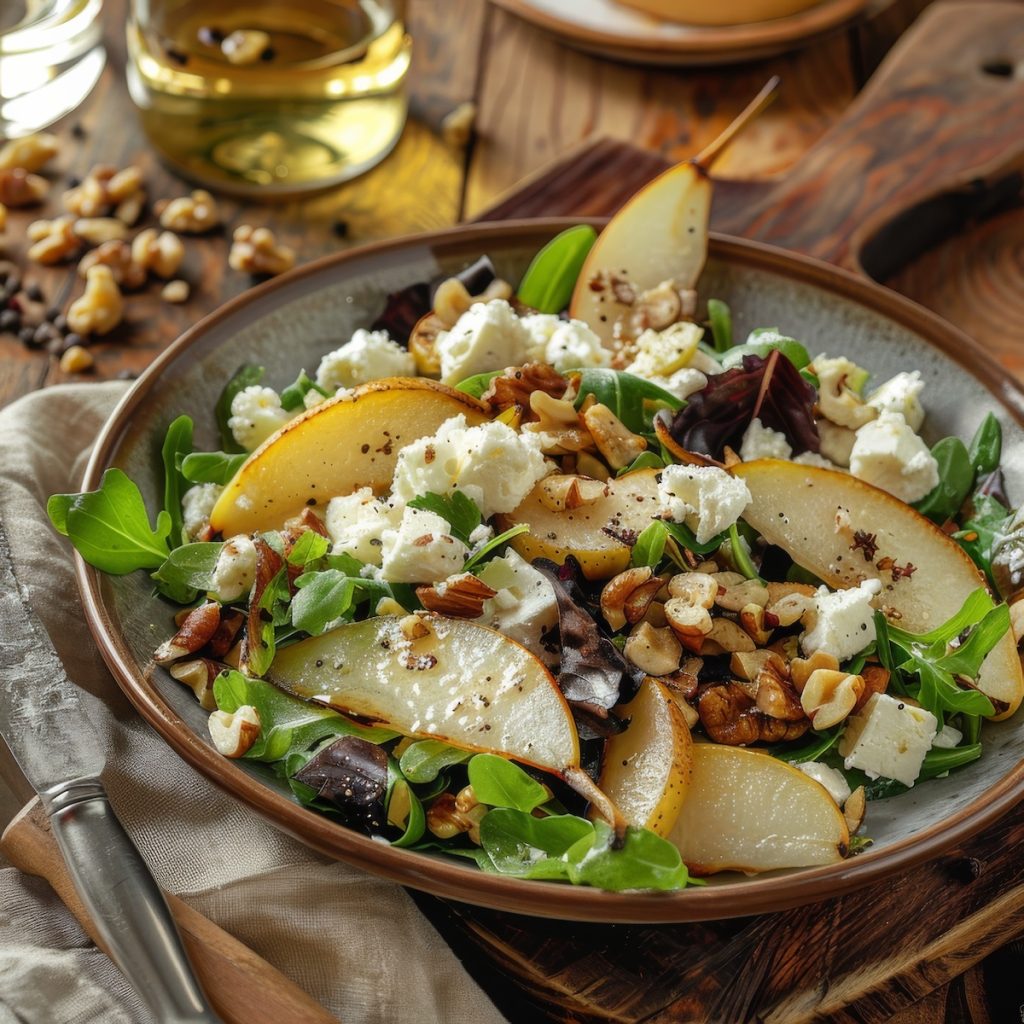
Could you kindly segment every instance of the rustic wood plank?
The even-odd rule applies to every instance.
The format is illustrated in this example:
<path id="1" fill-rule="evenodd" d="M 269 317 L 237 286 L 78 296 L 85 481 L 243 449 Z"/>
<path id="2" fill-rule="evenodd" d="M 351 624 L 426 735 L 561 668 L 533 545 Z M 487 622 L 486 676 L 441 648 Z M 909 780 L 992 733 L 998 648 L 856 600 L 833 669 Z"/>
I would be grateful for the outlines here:
<path id="1" fill-rule="evenodd" d="M 127 297 L 125 321 L 94 347 L 96 380 L 139 372 L 183 330 L 227 299 L 251 287 L 251 278 L 228 269 L 226 259 L 230 232 L 239 222 L 270 226 L 282 241 L 294 247 L 303 263 L 322 254 L 376 239 L 451 225 L 458 220 L 464 169 L 464 150 L 443 143 L 436 130 L 444 116 L 460 103 L 472 98 L 485 9 L 477 0 L 415 0 L 410 6 L 410 30 L 414 37 L 414 57 L 410 80 L 412 118 L 395 151 L 373 171 L 339 188 L 303 199 L 266 206 L 222 200 L 226 228 L 208 237 L 185 239 L 186 256 L 181 275 L 194 286 L 188 303 L 173 307 L 159 299 L 159 283 Z M 150 200 L 185 194 L 191 186 L 157 160 L 144 138 L 124 84 L 125 47 L 123 29 L 126 0 L 109 0 L 105 15 L 109 63 L 97 87 L 83 106 L 54 129 L 62 141 L 62 152 L 47 173 L 54 183 L 45 207 L 11 213 L 6 239 L 8 257 L 24 265 L 23 231 L 32 220 L 60 213 L 60 196 L 72 176 L 82 177 L 95 163 L 137 164 L 144 169 Z M 26 349 L 11 336 L 0 336 L 0 406 L 44 384 L 65 380 L 54 355 Z M 25 268 L 25 281 L 39 283 L 49 302 L 65 306 L 82 290 L 73 265 L 45 269 L 34 265 Z M 149 215 L 138 223 L 140 229 L 156 222 Z"/>
<path id="2" fill-rule="evenodd" d="M 590 136 L 604 134 L 679 159 L 692 154 L 718 134 L 772 73 L 781 75 L 784 83 L 778 101 L 737 143 L 717 168 L 720 174 L 753 177 L 769 174 L 793 163 L 838 117 L 855 95 L 846 38 L 839 34 L 796 54 L 727 69 L 651 69 L 619 64 L 573 50 L 553 37 L 501 10 L 494 10 L 487 31 L 487 60 L 479 96 L 478 141 L 473 153 L 467 184 L 466 214 L 472 217 L 512 185 Z"/>

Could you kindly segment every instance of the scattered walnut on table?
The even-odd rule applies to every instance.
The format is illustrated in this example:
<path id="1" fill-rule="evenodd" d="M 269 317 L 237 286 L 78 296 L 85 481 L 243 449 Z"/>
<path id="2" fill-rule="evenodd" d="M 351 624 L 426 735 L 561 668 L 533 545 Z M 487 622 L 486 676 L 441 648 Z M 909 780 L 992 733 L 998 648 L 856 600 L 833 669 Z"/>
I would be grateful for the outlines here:
<path id="1" fill-rule="evenodd" d="M 88 269 L 85 293 L 70 306 L 67 315 L 68 324 L 72 331 L 81 335 L 96 334 L 100 335 L 108 333 L 120 323 L 123 315 L 123 300 L 110 267 L 98 264 Z"/>
<path id="2" fill-rule="evenodd" d="M 69 215 L 64 215 L 51 220 L 36 220 L 27 227 L 26 235 L 33 244 L 27 251 L 27 259 L 46 265 L 52 265 L 73 258 L 82 249 L 82 243 L 74 231 L 75 218 Z"/>
<path id="3" fill-rule="evenodd" d="M 132 262 L 164 279 L 172 278 L 179 268 L 184 256 L 184 248 L 179 238 L 170 231 L 159 232 L 156 228 L 148 228 L 138 233 L 131 245 Z"/>
<path id="4" fill-rule="evenodd" d="M 19 168 L 0 170 L 0 202 L 10 208 L 26 207 L 42 203 L 50 189 L 47 179 Z"/>
<path id="5" fill-rule="evenodd" d="M 179 304 L 187 301 L 190 294 L 190 287 L 187 281 L 180 279 L 170 280 L 161 290 L 161 298 L 168 303 Z"/>
<path id="6" fill-rule="evenodd" d="M 154 207 L 154 212 L 158 215 L 161 226 L 174 232 L 192 234 L 201 234 L 211 230 L 222 222 L 215 198 L 206 190 L 198 189 L 192 191 L 190 195 L 157 202 Z"/>
<path id="7" fill-rule="evenodd" d="M 108 217 L 98 217 L 96 218 L 80 218 L 73 223 L 73 231 L 81 240 L 92 246 L 98 246 L 108 241 L 125 239 L 128 232 L 127 226 L 120 219 Z"/>
<path id="8" fill-rule="evenodd" d="M 244 223 L 235 229 L 228 261 L 232 269 L 256 275 L 275 275 L 285 272 L 294 266 L 296 257 L 294 250 L 277 242 L 273 232 L 266 228 L 255 228 Z"/>
<path id="9" fill-rule="evenodd" d="M 134 224 L 143 210 L 145 194 L 142 172 L 138 167 L 132 165 L 120 171 L 110 165 L 98 165 L 93 167 L 79 185 L 66 191 L 63 196 L 64 208 L 76 216 L 87 218 L 106 217 L 112 212 L 115 217 L 129 225 Z"/>
<path id="10" fill-rule="evenodd" d="M 133 261 L 131 245 L 123 240 L 112 240 L 85 254 L 78 264 L 78 272 L 81 277 L 86 277 L 90 268 L 99 264 L 110 267 L 117 285 L 124 290 L 132 291 L 141 288 L 147 281 L 147 270 Z"/>
<path id="11" fill-rule="evenodd" d="M 58 138 L 50 133 L 40 132 L 6 142 L 0 149 L 0 171 L 19 169 L 29 172 L 36 172 L 59 152 Z"/>
<path id="12" fill-rule="evenodd" d="M 62 355 L 59 364 L 62 371 L 66 373 L 79 373 L 84 372 L 92 368 L 94 364 L 94 359 L 91 353 L 85 347 L 78 345 L 73 345 Z"/>

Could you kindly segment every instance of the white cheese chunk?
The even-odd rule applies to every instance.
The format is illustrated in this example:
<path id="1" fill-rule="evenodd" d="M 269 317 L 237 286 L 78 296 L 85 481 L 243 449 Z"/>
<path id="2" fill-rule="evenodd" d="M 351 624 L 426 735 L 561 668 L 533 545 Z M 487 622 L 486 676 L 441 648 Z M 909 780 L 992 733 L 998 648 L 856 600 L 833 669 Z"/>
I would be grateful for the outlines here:
<path id="1" fill-rule="evenodd" d="M 825 587 L 819 587 L 807 614 L 814 624 L 800 638 L 801 647 L 808 656 L 820 650 L 833 654 L 840 662 L 853 657 L 876 639 L 872 598 L 882 590 L 880 580 L 865 580 L 857 587 L 834 592 Z"/>
<path id="2" fill-rule="evenodd" d="M 646 378 L 668 377 L 678 370 L 690 364 L 698 350 L 697 346 L 704 332 L 698 324 L 680 321 L 661 331 L 649 329 L 642 332 L 636 341 L 636 352 L 633 362 L 626 367 L 627 372 Z"/>
<path id="3" fill-rule="evenodd" d="M 387 331 L 370 331 L 358 329 L 347 343 L 335 350 L 326 354 L 321 360 L 316 373 L 316 382 L 319 387 L 332 392 L 341 388 L 349 388 L 377 379 L 394 376 L 414 376 L 416 372 L 415 360 L 409 351 L 389 338 Z"/>
<path id="4" fill-rule="evenodd" d="M 919 776 L 922 764 L 935 736 L 937 722 L 931 712 L 883 693 L 874 693 L 860 712 L 848 719 L 839 747 L 846 769 L 861 769 L 872 778 L 885 777 L 911 787 Z"/>
<path id="5" fill-rule="evenodd" d="M 938 465 L 925 443 L 908 425 L 900 413 L 887 412 L 858 430 L 851 454 L 850 467 L 852 474 L 908 503 L 916 501 L 928 494 L 939 482 Z"/>
<path id="6" fill-rule="evenodd" d="M 660 510 L 675 522 L 684 522 L 693 530 L 699 543 L 703 544 L 735 523 L 752 499 L 746 484 L 718 467 L 704 467 L 688 465 L 671 465 L 663 470 L 659 483 Z"/>
<path id="7" fill-rule="evenodd" d="M 527 361 L 532 338 L 507 301 L 495 299 L 485 303 L 475 303 L 464 313 L 450 330 L 439 333 L 435 342 L 435 350 L 440 360 L 442 383 L 453 385 L 468 377 L 481 373 L 521 365 Z"/>
<path id="8" fill-rule="evenodd" d="M 679 399 L 685 401 L 693 394 L 704 389 L 707 384 L 707 376 L 698 369 L 691 367 L 683 367 L 667 377 L 654 377 L 650 378 L 654 383 Z"/>
<path id="9" fill-rule="evenodd" d="M 820 454 L 835 464 L 845 468 L 849 467 L 852 450 L 856 437 L 856 432 L 847 427 L 837 426 L 827 419 L 822 418 L 816 421 L 820 442 Z"/>
<path id="10" fill-rule="evenodd" d="M 405 507 L 398 529 L 385 529 L 382 533 L 380 578 L 390 582 L 417 583 L 435 583 L 461 571 L 468 553 L 467 546 L 449 533 L 450 526 L 445 519 L 431 511 Z"/>
<path id="11" fill-rule="evenodd" d="M 819 397 L 818 402 L 822 415 L 838 425 L 856 429 L 878 416 L 878 411 L 875 407 L 867 405 L 854 388 L 855 384 L 866 378 L 866 372 L 844 357 L 831 358 L 823 354 L 813 360 L 813 370 L 819 381 Z"/>
<path id="12" fill-rule="evenodd" d="M 820 762 L 812 761 L 810 762 L 796 763 L 795 767 L 812 779 L 822 785 L 840 807 L 844 804 L 851 794 L 851 790 L 843 774 L 838 770 Z"/>
<path id="13" fill-rule="evenodd" d="M 478 621 L 497 630 L 521 644 L 550 666 L 559 662 L 558 650 L 543 642 L 558 624 L 558 608 L 553 587 L 548 579 L 511 548 L 504 556 L 490 560 L 476 573 L 480 579 L 497 592 L 496 596 L 485 601 L 483 615 Z"/>
<path id="14" fill-rule="evenodd" d="M 210 516 L 223 490 L 221 485 L 207 483 L 193 486 L 182 495 L 183 529 L 189 540 L 196 540 L 209 526 Z"/>
<path id="15" fill-rule="evenodd" d="M 899 373 L 868 394 L 867 404 L 877 409 L 879 413 L 892 412 L 900 413 L 914 432 L 919 432 L 923 423 L 925 413 L 919 397 L 924 387 L 924 383 L 918 370 Z"/>
<path id="16" fill-rule="evenodd" d="M 845 472 L 845 470 L 827 458 L 817 453 L 808 451 L 792 458 L 791 461 L 797 464 L 828 469 L 835 471 Z"/>
<path id="17" fill-rule="evenodd" d="M 788 460 L 792 454 L 792 448 L 783 433 L 764 426 L 759 418 L 754 418 L 744 433 L 739 454 L 742 460 L 749 461 L 763 458 Z"/>
<path id="18" fill-rule="evenodd" d="M 219 601 L 226 603 L 236 600 L 250 591 L 256 576 L 257 556 L 255 545 L 250 537 L 242 533 L 231 538 L 224 543 L 215 565 L 211 580 L 211 589 Z"/>
<path id="19" fill-rule="evenodd" d="M 242 390 L 232 399 L 228 426 L 237 443 L 247 451 L 252 451 L 293 418 L 298 413 L 284 410 L 278 393 L 271 388 L 258 385 L 253 385 Z"/>
<path id="20" fill-rule="evenodd" d="M 556 316 L 547 314 L 533 314 L 521 318 L 521 323 L 529 333 L 531 341 L 527 354 L 528 361 L 548 363 L 561 372 L 571 369 L 609 366 L 610 354 L 605 348 L 599 336 L 585 323 L 579 320 L 566 321 Z"/>
<path id="21" fill-rule="evenodd" d="M 947 724 L 942 727 L 936 734 L 932 742 L 932 747 L 942 749 L 952 749 L 959 745 L 964 736 L 961 731 Z"/>
<path id="22" fill-rule="evenodd" d="M 460 490 L 478 504 L 485 518 L 514 510 L 550 468 L 539 448 L 536 437 L 529 434 L 520 434 L 503 423 L 495 421 L 467 428 L 465 417 L 461 415 L 447 420 L 435 435 L 417 440 L 401 450 L 397 460 L 392 490 L 393 499 L 402 504 L 427 493 L 447 495 Z"/>
<path id="23" fill-rule="evenodd" d="M 348 495 L 332 498 L 328 503 L 325 515 L 325 526 L 333 543 L 332 554 L 349 554 L 367 564 L 380 566 L 382 558 L 382 538 L 385 530 L 396 526 L 399 515 L 391 504 L 376 497 L 368 486 Z"/>

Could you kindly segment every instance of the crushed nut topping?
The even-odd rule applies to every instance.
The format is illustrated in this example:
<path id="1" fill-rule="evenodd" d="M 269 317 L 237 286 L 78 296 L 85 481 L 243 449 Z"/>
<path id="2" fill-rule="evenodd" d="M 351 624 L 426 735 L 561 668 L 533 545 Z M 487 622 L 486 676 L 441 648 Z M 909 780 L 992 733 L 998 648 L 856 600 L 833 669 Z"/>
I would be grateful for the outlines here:
<path id="1" fill-rule="evenodd" d="M 244 223 L 235 229 L 228 260 L 229 265 L 232 269 L 256 275 L 275 275 L 286 272 L 294 266 L 296 257 L 294 250 L 277 242 L 275 235 L 268 228 L 255 228 Z"/>
<path id="2" fill-rule="evenodd" d="M 416 594 L 424 608 L 432 612 L 454 618 L 477 618 L 483 614 L 484 601 L 494 597 L 497 592 L 473 574 L 467 572 L 451 577 L 442 583 L 416 587 Z"/>

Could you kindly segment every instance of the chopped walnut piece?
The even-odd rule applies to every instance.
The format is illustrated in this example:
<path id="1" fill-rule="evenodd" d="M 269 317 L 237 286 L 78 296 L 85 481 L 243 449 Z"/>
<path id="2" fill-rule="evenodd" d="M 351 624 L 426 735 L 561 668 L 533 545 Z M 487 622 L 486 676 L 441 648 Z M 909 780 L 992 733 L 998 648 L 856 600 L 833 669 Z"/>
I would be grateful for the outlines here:
<path id="1" fill-rule="evenodd" d="M 78 217 L 89 218 L 105 217 L 111 213 L 126 224 L 133 224 L 141 212 L 144 201 L 144 192 L 142 172 L 138 167 L 130 166 L 120 171 L 109 165 L 98 165 L 93 167 L 80 184 L 64 193 L 63 203 L 66 210 Z"/>
<path id="2" fill-rule="evenodd" d="M 768 601 L 769 593 L 766 587 L 760 581 L 747 579 L 741 576 L 735 579 L 738 574 L 720 573 L 714 576 L 720 587 L 714 601 L 717 606 L 728 611 L 739 612 L 748 605 L 754 604 L 764 608 Z"/>
<path id="3" fill-rule="evenodd" d="M 609 408 L 601 403 L 595 403 L 582 413 L 582 418 L 604 460 L 614 469 L 625 468 L 647 449 L 647 442 L 645 438 L 630 431 Z"/>
<path id="4" fill-rule="evenodd" d="M 441 793 L 431 804 L 426 813 L 426 822 L 428 830 L 435 836 L 441 839 L 450 839 L 465 833 L 472 842 L 479 844 L 479 825 L 490 808 L 461 791 L 457 796 L 447 792 Z"/>
<path id="5" fill-rule="evenodd" d="M 49 182 L 44 178 L 19 168 L 0 170 L 0 202 L 10 208 L 15 208 L 36 205 L 43 202 L 49 189 Z"/>
<path id="6" fill-rule="evenodd" d="M 439 285 L 434 295 L 433 306 L 434 313 L 444 326 L 449 329 L 455 325 L 461 315 L 469 309 L 473 300 L 464 283 L 457 278 L 448 278 Z"/>
<path id="7" fill-rule="evenodd" d="M 73 230 L 76 235 L 89 245 L 98 246 L 108 241 L 124 239 L 127 235 L 127 226 L 117 218 L 103 217 L 95 218 L 78 218 L 73 225 Z"/>
<path id="8" fill-rule="evenodd" d="M 777 619 L 769 621 L 769 615 L 763 607 L 755 603 L 750 603 L 741 608 L 739 614 L 739 621 L 742 628 L 757 646 L 762 646 L 768 643 L 771 638 L 774 627 L 773 622 L 777 623 Z"/>
<path id="9" fill-rule="evenodd" d="M 791 683 L 786 665 L 776 656 L 771 656 L 762 666 L 755 678 L 756 692 L 755 701 L 758 709 L 771 718 L 795 722 L 805 721 L 807 717 L 801 703 L 800 697 Z"/>
<path id="10" fill-rule="evenodd" d="M 700 688 L 697 699 L 697 708 L 701 723 L 710 738 L 715 742 L 736 746 L 745 746 L 757 742 L 783 742 L 795 739 L 804 734 L 810 726 L 810 721 L 789 721 L 768 716 L 756 706 L 754 701 L 739 684 L 731 682 L 707 684 Z"/>
<path id="11" fill-rule="evenodd" d="M 854 706 L 853 713 L 858 713 L 874 693 L 885 693 L 891 676 L 889 670 L 878 664 L 866 664 L 860 674 L 864 681 L 864 689 Z"/>
<path id="12" fill-rule="evenodd" d="M 824 651 L 819 650 L 808 658 L 791 658 L 790 669 L 791 677 L 798 691 L 802 691 L 811 674 L 818 669 L 824 669 L 837 672 L 839 668 L 839 662 L 834 656 Z"/>
<path id="13" fill-rule="evenodd" d="M 701 605 L 691 603 L 687 598 L 677 597 L 669 600 L 664 607 L 667 622 L 683 646 L 692 653 L 700 655 L 706 638 L 714 627 L 709 611 Z"/>
<path id="14" fill-rule="evenodd" d="M 691 604 L 710 610 L 714 604 L 719 587 L 717 581 L 709 574 L 697 571 L 677 574 L 670 579 L 668 586 L 669 593 L 672 598 L 680 598 Z"/>
<path id="15" fill-rule="evenodd" d="M 154 653 L 153 660 L 158 664 L 168 664 L 181 658 L 199 651 L 213 637 L 220 623 L 220 605 L 216 602 L 207 602 L 200 606 L 189 610 L 182 620 L 175 635 L 160 645 Z"/>
<path id="16" fill-rule="evenodd" d="M 235 229 L 228 260 L 229 265 L 232 269 L 256 275 L 275 275 L 286 272 L 294 266 L 296 257 L 294 250 L 277 242 L 273 232 L 266 228 L 256 228 L 244 223 Z"/>
<path id="17" fill-rule="evenodd" d="M 88 350 L 80 345 L 73 345 L 64 352 L 60 359 L 59 365 L 61 370 L 66 373 L 81 373 L 91 369 L 94 365 L 94 358 Z"/>
<path id="18" fill-rule="evenodd" d="M 608 485 L 602 481 L 584 479 L 576 475 L 552 474 L 541 481 L 539 499 L 546 508 L 556 512 L 569 511 L 595 502 L 609 494 Z"/>
<path id="19" fill-rule="evenodd" d="M 255 707 L 248 705 L 244 705 L 231 713 L 219 710 L 213 712 L 208 721 L 208 729 L 215 748 L 223 755 L 230 758 L 240 758 L 252 747 L 260 733 L 261 725 L 259 715 Z"/>
<path id="20" fill-rule="evenodd" d="M 866 809 L 866 794 L 864 786 L 860 786 L 847 798 L 843 805 L 843 812 L 850 834 L 854 835 L 860 828 L 863 823 Z"/>
<path id="21" fill-rule="evenodd" d="M 495 596 L 497 592 L 469 571 L 449 578 L 442 583 L 416 587 L 416 594 L 424 608 L 432 612 L 455 618 L 476 618 L 483 614 L 484 601 Z"/>
<path id="22" fill-rule="evenodd" d="M 811 673 L 801 690 L 800 699 L 804 710 L 816 729 L 827 729 L 846 719 L 852 712 L 865 689 L 864 679 L 859 675 L 854 675 L 837 670 L 817 669 Z"/>
<path id="23" fill-rule="evenodd" d="M 492 379 L 488 388 L 481 397 L 481 401 L 496 413 L 514 406 L 521 408 L 527 420 L 540 418 L 531 406 L 530 397 L 534 392 L 542 392 L 557 400 L 564 396 L 569 386 L 568 380 L 551 366 L 541 363 L 531 363 L 520 367 L 507 369 L 504 373 Z"/>
<path id="24" fill-rule="evenodd" d="M 86 277 L 90 268 L 99 264 L 109 267 L 118 286 L 127 291 L 139 289 L 147 282 L 147 270 L 133 261 L 131 245 L 122 240 L 113 240 L 102 244 L 98 248 L 86 253 L 78 263 L 79 276 Z"/>
<path id="25" fill-rule="evenodd" d="M 188 234 L 201 234 L 209 231 L 221 224 L 221 216 L 215 199 L 207 190 L 195 189 L 190 195 L 162 201 L 155 204 L 154 209 L 163 228 L 179 233 Z"/>
<path id="26" fill-rule="evenodd" d="M 640 622 L 632 631 L 626 642 L 623 652 L 626 659 L 647 674 L 655 676 L 667 675 L 678 670 L 682 653 L 682 646 L 670 628 L 656 628 L 645 622 Z"/>
<path id="27" fill-rule="evenodd" d="M 730 619 L 719 617 L 712 619 L 712 628 L 706 637 L 703 652 L 707 654 L 717 653 L 751 652 L 755 650 L 755 643 L 738 624 Z"/>
<path id="28" fill-rule="evenodd" d="M 610 628 L 616 631 L 621 630 L 629 622 L 636 623 L 643 615 L 642 611 L 632 621 L 628 618 L 626 610 L 627 602 L 635 592 L 649 585 L 654 577 L 653 570 L 649 567 L 634 567 L 616 575 L 607 582 L 601 592 L 600 603 L 601 612 Z M 656 580 L 657 584 L 647 601 L 648 605 L 660 586 L 660 580 Z"/>
<path id="29" fill-rule="evenodd" d="M 44 131 L 8 141 L 0 149 L 0 171 L 19 169 L 29 172 L 37 171 L 58 153 L 59 147 L 57 137 Z"/>
<path id="30" fill-rule="evenodd" d="M 217 709 L 213 691 L 213 683 L 223 667 L 212 659 L 199 658 L 193 660 L 175 663 L 168 669 L 173 678 L 192 689 L 201 707 L 209 712 Z"/>

